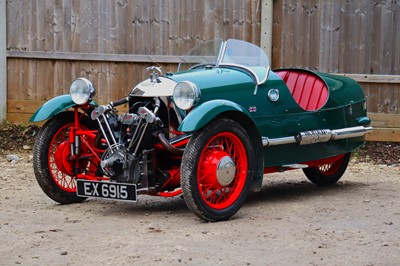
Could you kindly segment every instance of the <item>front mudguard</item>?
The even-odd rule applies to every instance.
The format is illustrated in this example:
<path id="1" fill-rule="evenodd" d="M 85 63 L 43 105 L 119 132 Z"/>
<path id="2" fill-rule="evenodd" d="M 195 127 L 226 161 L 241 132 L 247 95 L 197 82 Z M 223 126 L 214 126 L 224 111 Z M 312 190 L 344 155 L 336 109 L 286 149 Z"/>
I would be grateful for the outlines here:
<path id="1" fill-rule="evenodd" d="M 223 113 L 228 112 L 234 111 L 243 113 L 250 118 L 250 114 L 244 108 L 237 104 L 233 102 L 225 100 L 212 100 L 204 103 L 192 110 L 185 118 L 179 126 L 178 130 L 182 132 L 189 133 L 198 130 L 206 125 L 219 115 Z"/>
<path id="2" fill-rule="evenodd" d="M 225 117 L 234 120 L 243 126 L 252 140 L 256 161 L 256 165 L 253 174 L 253 181 L 252 190 L 255 191 L 260 189 L 262 185 L 263 175 L 263 164 L 264 166 L 263 157 L 263 148 L 259 131 L 250 115 L 248 111 L 241 106 L 233 102 L 226 100 L 212 100 L 202 104 L 191 111 L 185 118 L 177 129 L 182 132 L 189 133 L 199 130 L 217 117 Z"/>
<path id="3" fill-rule="evenodd" d="M 65 95 L 58 96 L 48 101 L 44 104 L 38 109 L 36 111 L 32 116 L 29 121 L 32 122 L 38 122 L 46 120 L 63 111 L 69 108 L 76 106 L 76 105 L 72 100 L 69 94 L 65 94 Z M 93 107 L 93 108 L 99 105 L 96 104 L 96 103 L 92 101 L 89 105 Z"/>

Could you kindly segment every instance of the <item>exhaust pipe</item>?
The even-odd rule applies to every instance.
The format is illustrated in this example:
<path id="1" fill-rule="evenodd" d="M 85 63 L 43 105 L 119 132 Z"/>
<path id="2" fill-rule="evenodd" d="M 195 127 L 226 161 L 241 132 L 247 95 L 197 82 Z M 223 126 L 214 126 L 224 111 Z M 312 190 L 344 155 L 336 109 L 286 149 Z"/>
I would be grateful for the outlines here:
<path id="1" fill-rule="evenodd" d="M 183 154 L 183 150 L 176 147 L 170 144 L 163 133 L 159 133 L 157 136 L 161 144 L 166 150 L 175 155 L 181 155 Z"/>
<path id="2" fill-rule="evenodd" d="M 279 138 L 275 138 L 271 139 L 267 137 L 262 137 L 262 142 L 264 147 L 275 146 L 289 144 L 293 144 L 297 143 L 301 145 L 307 145 L 311 144 L 322 143 L 334 140 L 338 140 L 342 139 L 359 137 L 363 136 L 368 132 L 372 131 L 372 127 L 358 126 L 354 127 L 332 130 L 327 129 L 319 130 L 314 130 L 302 132 L 294 136 Z"/>

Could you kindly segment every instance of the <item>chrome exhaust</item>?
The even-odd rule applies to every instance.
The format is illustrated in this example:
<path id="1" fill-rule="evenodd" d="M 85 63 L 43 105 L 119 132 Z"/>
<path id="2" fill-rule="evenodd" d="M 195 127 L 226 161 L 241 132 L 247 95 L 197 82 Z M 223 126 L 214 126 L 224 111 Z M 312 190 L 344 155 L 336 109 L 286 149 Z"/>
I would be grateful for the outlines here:
<path id="1" fill-rule="evenodd" d="M 372 127 L 357 126 L 353 127 L 332 130 L 328 129 L 318 130 L 314 130 L 301 132 L 294 136 L 279 138 L 274 138 L 262 137 L 262 142 L 264 147 L 276 146 L 280 145 L 291 144 L 309 145 L 310 144 L 322 143 L 334 140 L 338 140 L 342 139 L 360 137 L 371 131 L 372 131 Z"/>

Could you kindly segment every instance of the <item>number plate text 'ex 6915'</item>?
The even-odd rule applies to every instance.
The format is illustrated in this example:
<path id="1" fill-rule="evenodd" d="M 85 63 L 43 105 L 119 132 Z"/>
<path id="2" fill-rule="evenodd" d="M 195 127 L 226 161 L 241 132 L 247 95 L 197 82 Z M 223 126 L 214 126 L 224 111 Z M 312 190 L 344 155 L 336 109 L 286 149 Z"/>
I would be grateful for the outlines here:
<path id="1" fill-rule="evenodd" d="M 135 184 L 117 183 L 106 182 L 94 181 L 82 180 L 78 179 L 76 181 L 77 195 L 83 197 L 93 197 L 111 199 L 117 200 L 132 201 L 137 201 L 137 190 Z"/>

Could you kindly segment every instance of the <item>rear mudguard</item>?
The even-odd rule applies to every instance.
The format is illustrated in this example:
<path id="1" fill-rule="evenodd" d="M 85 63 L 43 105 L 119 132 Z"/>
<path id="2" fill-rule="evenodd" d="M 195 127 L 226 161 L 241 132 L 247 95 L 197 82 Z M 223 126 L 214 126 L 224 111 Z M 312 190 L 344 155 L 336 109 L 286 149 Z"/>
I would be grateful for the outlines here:
<path id="1" fill-rule="evenodd" d="M 46 120 L 63 111 L 69 108 L 76 106 L 76 105 L 72 100 L 69 94 L 65 94 L 65 95 L 58 96 L 48 101 L 44 104 L 38 109 L 36 111 L 32 116 L 29 121 L 32 122 L 38 122 Z M 94 102 L 92 101 L 89 105 L 93 107 L 99 106 Z"/>
<path id="2" fill-rule="evenodd" d="M 226 100 L 212 100 L 204 103 L 192 110 L 185 118 L 180 125 L 178 130 L 186 133 L 190 133 L 200 129 L 217 117 L 225 117 L 234 120 L 243 126 L 248 133 L 252 141 L 253 146 L 256 159 L 256 164 L 252 175 L 253 181 L 252 190 L 258 190 L 261 188 L 263 176 L 263 150 L 260 133 L 248 111 L 241 106 L 233 102 Z"/>

